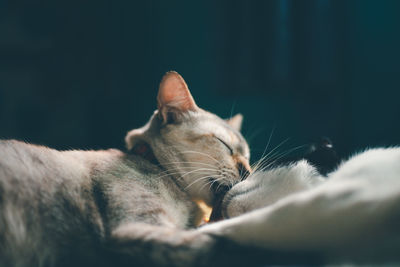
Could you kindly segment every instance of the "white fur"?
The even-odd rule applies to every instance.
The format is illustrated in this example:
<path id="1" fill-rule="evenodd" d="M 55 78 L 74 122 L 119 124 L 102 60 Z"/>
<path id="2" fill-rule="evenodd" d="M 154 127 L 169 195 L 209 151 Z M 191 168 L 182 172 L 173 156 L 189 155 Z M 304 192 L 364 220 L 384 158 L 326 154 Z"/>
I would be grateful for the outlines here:
<path id="1" fill-rule="evenodd" d="M 304 160 L 302 160 L 295 164 L 285 167 L 280 167 L 264 172 L 256 172 L 247 179 L 233 187 L 225 197 L 224 206 L 226 206 L 225 217 L 234 217 L 252 210 L 270 205 L 282 198 L 291 194 L 309 189 L 323 182 L 324 179 L 318 175 L 317 171 Z"/>
<path id="2" fill-rule="evenodd" d="M 301 163 L 287 167 L 287 170 L 277 170 L 250 176 L 248 181 L 238 184 L 235 190 L 244 189 L 252 182 L 263 184 L 256 190 L 250 192 L 241 197 L 242 206 L 258 208 L 260 206 L 275 202 L 271 205 L 234 218 L 203 227 L 200 231 L 224 236 L 246 245 L 254 245 L 267 248 L 302 251 L 321 251 L 328 257 L 353 260 L 357 259 L 379 261 L 399 261 L 400 231 L 400 148 L 374 149 L 360 154 L 343 163 L 336 171 L 330 174 L 326 182 L 320 183 L 321 178 L 317 177 L 307 164 Z M 274 191 L 282 193 L 282 198 L 276 202 L 278 197 L 270 193 Z M 298 188 L 300 192 L 287 196 L 287 192 Z M 227 209 L 235 215 L 243 211 L 239 208 L 235 214 L 234 208 Z M 310 190 L 303 190 L 313 184 L 319 184 Z M 295 186 L 285 185 L 286 181 L 290 183 L 290 178 Z M 273 197 L 273 201 L 268 200 L 269 195 Z M 303 186 L 297 186 L 299 182 L 303 182 Z M 302 176 L 309 172 L 309 177 Z M 309 180 L 318 180 L 315 183 Z M 275 183 L 281 178 L 281 182 Z M 259 196 L 263 195 L 265 199 Z"/>

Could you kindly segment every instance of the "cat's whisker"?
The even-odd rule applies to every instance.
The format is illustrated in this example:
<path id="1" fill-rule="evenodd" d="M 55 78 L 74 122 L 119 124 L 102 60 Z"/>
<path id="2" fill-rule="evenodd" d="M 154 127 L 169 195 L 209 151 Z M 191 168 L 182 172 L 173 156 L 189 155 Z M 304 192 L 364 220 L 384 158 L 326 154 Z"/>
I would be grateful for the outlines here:
<path id="1" fill-rule="evenodd" d="M 182 178 L 192 173 L 199 171 L 209 171 L 209 169 L 203 168 L 199 168 L 201 169 L 197 169 L 192 171 L 187 172 L 180 176 L 180 178 Z"/>
<path id="2" fill-rule="evenodd" d="M 201 190 L 206 187 L 209 187 L 210 191 L 213 185 L 216 181 L 214 180 L 211 181 L 210 181 L 203 185 L 200 189 Z"/>
<path id="3" fill-rule="evenodd" d="M 198 178 L 194 181 L 188 185 L 184 188 L 186 190 L 198 182 L 204 180 L 204 179 L 210 177 L 208 176 L 204 176 L 199 178 Z"/>
<path id="4" fill-rule="evenodd" d="M 194 150 L 187 150 L 183 151 L 179 151 L 178 153 L 184 154 L 185 153 L 195 153 L 203 155 L 215 161 L 215 162 L 219 163 L 219 161 L 210 155 L 206 153 Z M 170 145 L 165 147 L 171 147 L 180 148 L 182 147 L 174 145 Z"/>
<path id="5" fill-rule="evenodd" d="M 208 172 L 208 171 L 212 172 L 216 172 L 220 171 L 216 169 L 204 168 L 199 168 L 185 173 L 179 177 L 178 178 L 178 179 L 182 179 L 189 174 L 194 173 L 200 174 L 203 173 L 203 174 Z M 159 176 L 159 178 L 161 178 L 169 175 L 180 174 L 180 172 L 178 171 L 171 172 L 171 170 L 176 170 L 180 168 L 172 168 L 164 172 L 164 175 Z M 227 169 L 224 171 L 235 177 L 237 174 L 233 171 L 229 169 Z M 226 178 L 226 176 L 225 175 L 217 174 L 219 175 L 212 174 L 214 175 L 208 175 L 205 177 L 211 177 L 209 176 L 216 177 Z M 196 183 L 198 179 L 197 177 L 196 181 L 195 181 L 191 183 Z M 189 168 L 184 168 L 187 169 L 192 169 L 192 167 L 187 167 Z M 233 185 L 234 183 L 230 181 L 230 184 Z"/>
<path id="6" fill-rule="evenodd" d="M 220 181 L 223 180 L 224 180 L 225 177 L 223 176 L 215 176 L 213 180 L 213 183 L 218 183 L 219 184 L 217 188 L 218 189 L 221 185 Z"/>
<path id="7" fill-rule="evenodd" d="M 274 132 L 276 128 L 276 124 L 272 129 L 270 134 L 265 148 L 262 154 L 261 158 L 263 158 L 265 153 L 266 153 L 267 150 L 269 146 Z"/>
<path id="8" fill-rule="evenodd" d="M 232 105 L 229 118 L 232 118 L 233 116 L 234 109 L 236 104 L 236 101 L 234 101 Z"/>
<path id="9" fill-rule="evenodd" d="M 279 150 L 278 150 L 273 153 L 270 153 L 274 151 L 271 151 L 266 155 L 258 161 L 258 166 L 256 166 L 256 170 L 263 169 L 263 167 L 267 164 L 268 164 L 275 159 L 275 157 L 281 153 Z"/>
<path id="10" fill-rule="evenodd" d="M 233 176 L 237 176 L 238 174 L 231 169 L 224 169 L 225 173 L 226 171 L 227 173 L 232 175 Z"/>
<path id="11" fill-rule="evenodd" d="M 167 169 L 171 167 L 178 168 L 182 168 L 182 167 L 186 168 L 191 167 L 195 168 L 198 167 L 207 167 L 215 169 L 217 169 L 217 166 L 210 164 L 199 162 L 187 162 L 181 161 L 183 162 L 173 162 L 161 165 L 159 165 L 165 169 Z"/>
<path id="12" fill-rule="evenodd" d="M 198 178 L 187 186 L 186 185 L 185 190 L 197 183 L 202 181 L 205 180 L 209 179 L 211 177 L 207 175 L 205 176 L 201 176 L 203 177 Z M 198 190 L 202 190 L 203 186 L 202 187 Z"/>
<path id="13" fill-rule="evenodd" d="M 248 135 L 248 133 L 249 131 L 244 134 L 246 140 L 250 146 L 252 146 L 252 142 L 254 138 L 264 131 L 266 129 L 260 128 L 257 129 L 253 131 L 252 130 L 250 135 Z M 256 127 L 252 127 L 253 129 Z"/>
<path id="14" fill-rule="evenodd" d="M 206 156 L 207 157 L 213 160 L 218 163 L 221 163 L 218 160 L 206 153 L 201 152 L 197 151 L 194 151 L 189 150 L 180 152 L 178 152 L 183 154 L 188 153 L 195 153 Z"/>
<path id="15" fill-rule="evenodd" d="M 204 187 L 209 186 L 209 189 L 211 189 L 213 184 L 217 182 L 218 178 L 217 180 L 216 177 L 219 177 L 220 177 L 221 178 L 218 180 L 221 180 L 225 177 L 221 177 L 219 176 L 223 176 L 221 175 L 216 175 L 218 176 L 213 176 L 214 179 L 211 180 L 204 184 L 200 189 L 201 191 Z"/>
<path id="16" fill-rule="evenodd" d="M 187 153 L 195 153 L 203 155 L 209 158 L 218 163 L 220 163 L 219 161 L 210 155 L 206 153 L 194 150 L 187 150 L 183 151 L 179 151 L 178 153 L 184 154 Z M 182 148 L 180 147 L 182 146 L 171 145 L 167 146 L 166 147 Z M 202 163 L 205 164 L 207 163 Z"/>
<path id="17" fill-rule="evenodd" d="M 190 166 L 176 167 L 172 166 L 168 168 L 165 168 L 165 170 L 161 172 L 159 172 L 159 174 L 163 174 L 171 172 L 188 171 L 190 171 L 192 169 L 197 169 L 201 168 L 203 169 L 207 169 L 211 171 L 219 171 L 215 168 L 205 168 L 197 166 Z"/>
<path id="18" fill-rule="evenodd" d="M 215 171 L 210 169 L 204 168 L 199 168 L 201 169 L 196 169 L 192 171 L 187 172 L 179 176 L 179 179 L 181 179 L 189 174 L 199 171 Z M 177 172 L 168 172 L 163 174 L 163 175 L 155 177 L 155 179 L 158 179 L 172 175 L 178 174 L 182 173 L 179 171 L 175 171 Z"/>
<path id="19" fill-rule="evenodd" d="M 214 180 L 214 183 L 217 183 L 218 185 L 216 189 L 218 192 L 219 187 L 220 189 L 221 183 L 219 181 L 223 179 L 223 178 L 218 179 L 218 178 Z M 210 185 L 210 189 L 212 186 L 213 185 Z"/>
<path id="20" fill-rule="evenodd" d="M 264 166 L 263 167 L 261 170 L 262 171 L 264 171 L 277 166 L 274 164 L 276 164 L 278 160 L 287 155 L 289 153 L 286 153 L 281 156 L 273 160 L 268 164 Z"/>
<path id="21" fill-rule="evenodd" d="M 278 156 L 283 154 L 279 151 L 275 151 L 277 152 L 273 153 L 266 158 L 262 159 L 260 162 L 259 166 L 257 167 L 257 171 L 262 171 L 264 170 L 273 164 L 277 159 Z"/>
<path id="22" fill-rule="evenodd" d="M 186 187 L 184 188 L 186 189 L 188 188 L 194 184 L 203 180 L 211 178 L 210 177 L 208 174 L 207 176 L 203 176 L 199 178 L 198 178 L 193 182 Z M 220 175 L 214 175 L 211 177 L 217 177 Z M 203 189 L 204 187 L 204 185 L 203 185 L 199 190 Z M 205 185 L 206 185 L 210 182 L 208 182 Z"/>
<path id="23" fill-rule="evenodd" d="M 165 171 L 158 173 L 160 174 L 171 173 L 171 171 L 179 173 L 179 170 L 183 170 L 198 169 L 198 167 L 192 166 L 189 166 L 185 167 L 177 167 L 166 169 Z M 218 169 L 214 168 L 203 168 L 201 169 L 212 171 L 218 171 Z"/>
<path id="24" fill-rule="evenodd" d="M 256 171 L 257 171 L 260 165 L 263 161 L 281 146 L 289 140 L 291 139 L 289 138 L 286 139 L 280 143 L 274 148 L 264 156 L 260 159 L 254 167 L 253 170 Z"/>
<path id="25" fill-rule="evenodd" d="M 204 175 L 202 176 L 197 178 L 192 182 L 189 184 L 184 188 L 185 190 L 192 186 L 193 185 L 204 180 L 209 179 L 209 176 L 208 175 Z"/>
<path id="26" fill-rule="evenodd" d="M 301 145 L 293 148 L 281 153 L 274 155 L 274 158 L 271 158 L 272 161 L 266 165 L 261 168 L 262 170 L 266 170 L 267 169 L 279 160 L 289 154 L 296 150 L 300 149 L 308 145 L 306 143 L 305 145 Z"/>
<path id="27" fill-rule="evenodd" d="M 218 184 L 217 191 L 221 185 L 222 187 L 222 183 L 220 181 L 224 179 L 224 177 L 222 177 L 218 179 L 217 177 L 216 182 L 218 182 Z M 230 184 L 232 184 L 232 181 L 229 181 Z"/>
<path id="28" fill-rule="evenodd" d="M 162 164 L 162 166 L 168 165 L 183 164 L 193 164 L 206 165 L 212 167 L 214 167 L 214 165 L 202 162 L 185 161 L 179 161 L 177 162 L 170 162 Z"/>
<path id="29" fill-rule="evenodd" d="M 259 166 L 255 166 L 255 170 L 257 170 L 260 166 L 261 165 L 266 161 L 264 160 L 270 160 L 270 159 L 273 155 L 274 157 L 276 153 L 278 153 L 280 152 L 276 150 L 289 140 L 291 139 L 289 138 L 287 138 L 276 146 L 269 152 L 263 157 L 259 160 L 258 165 Z"/>

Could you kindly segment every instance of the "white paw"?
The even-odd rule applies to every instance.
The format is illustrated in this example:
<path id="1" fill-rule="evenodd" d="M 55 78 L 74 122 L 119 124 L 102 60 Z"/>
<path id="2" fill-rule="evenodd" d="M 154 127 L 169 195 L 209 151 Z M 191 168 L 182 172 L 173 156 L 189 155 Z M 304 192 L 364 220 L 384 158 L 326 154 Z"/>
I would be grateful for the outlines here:
<path id="1" fill-rule="evenodd" d="M 302 160 L 293 164 L 265 171 L 256 172 L 250 175 L 246 180 L 235 185 L 226 195 L 222 206 L 223 210 L 223 214 L 225 218 L 229 218 L 237 216 L 250 211 L 270 205 L 289 195 L 309 189 L 319 184 L 324 180 L 311 165 L 304 160 Z"/>

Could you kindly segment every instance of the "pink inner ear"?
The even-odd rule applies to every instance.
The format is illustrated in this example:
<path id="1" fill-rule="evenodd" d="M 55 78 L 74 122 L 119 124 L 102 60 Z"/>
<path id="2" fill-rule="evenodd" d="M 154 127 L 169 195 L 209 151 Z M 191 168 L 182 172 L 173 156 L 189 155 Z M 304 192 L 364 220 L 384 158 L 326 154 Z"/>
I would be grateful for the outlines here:
<path id="1" fill-rule="evenodd" d="M 173 108 L 182 111 L 193 110 L 197 107 L 184 80 L 178 73 L 174 72 L 168 72 L 163 78 L 162 82 L 161 82 L 159 91 L 158 96 L 158 103 L 159 109 L 166 107 Z"/>
<path id="2" fill-rule="evenodd" d="M 153 163 L 158 164 L 158 162 L 149 145 L 145 143 L 137 143 L 132 149 L 132 153 L 139 156 L 144 158 Z"/>

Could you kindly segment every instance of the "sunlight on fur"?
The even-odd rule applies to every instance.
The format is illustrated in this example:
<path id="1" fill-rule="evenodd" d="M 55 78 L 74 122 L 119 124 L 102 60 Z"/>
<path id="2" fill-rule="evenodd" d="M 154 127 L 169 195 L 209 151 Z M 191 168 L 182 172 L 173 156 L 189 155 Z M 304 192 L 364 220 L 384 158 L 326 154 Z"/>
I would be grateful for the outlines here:
<path id="1" fill-rule="evenodd" d="M 203 214 L 200 224 L 200 225 L 207 224 L 210 220 L 211 213 L 212 211 L 212 207 L 208 205 L 203 201 L 201 200 L 199 200 L 195 202 L 197 203 L 197 204 L 201 210 Z"/>

